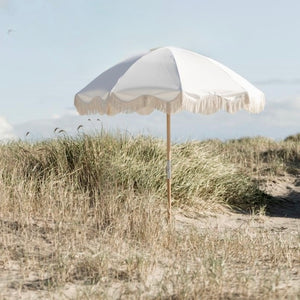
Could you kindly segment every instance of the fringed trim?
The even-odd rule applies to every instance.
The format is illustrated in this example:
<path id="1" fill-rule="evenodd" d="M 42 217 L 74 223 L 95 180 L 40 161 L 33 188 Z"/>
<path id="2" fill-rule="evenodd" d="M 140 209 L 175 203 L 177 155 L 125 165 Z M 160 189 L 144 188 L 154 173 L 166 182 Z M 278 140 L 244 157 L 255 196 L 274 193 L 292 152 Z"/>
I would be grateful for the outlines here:
<path id="1" fill-rule="evenodd" d="M 259 93 L 254 96 L 249 97 L 248 93 L 244 92 L 236 95 L 230 95 L 225 97 L 213 94 L 200 97 L 201 96 L 190 95 L 186 93 L 180 93 L 171 101 L 166 101 L 154 96 L 150 96 L 144 95 L 130 101 L 124 101 L 120 99 L 114 94 L 110 94 L 107 100 L 103 100 L 99 97 L 95 97 L 91 99 L 83 99 L 86 98 L 78 94 L 75 97 L 75 107 L 81 115 L 98 113 L 101 114 L 114 115 L 123 112 L 125 113 L 136 112 L 140 114 L 149 114 L 154 110 L 159 110 L 166 113 L 175 113 L 183 110 L 195 113 L 206 114 L 211 114 L 220 110 L 224 110 L 230 113 L 234 113 L 240 110 L 244 109 L 252 113 L 260 113 L 264 108 L 265 102 L 264 93 Z"/>

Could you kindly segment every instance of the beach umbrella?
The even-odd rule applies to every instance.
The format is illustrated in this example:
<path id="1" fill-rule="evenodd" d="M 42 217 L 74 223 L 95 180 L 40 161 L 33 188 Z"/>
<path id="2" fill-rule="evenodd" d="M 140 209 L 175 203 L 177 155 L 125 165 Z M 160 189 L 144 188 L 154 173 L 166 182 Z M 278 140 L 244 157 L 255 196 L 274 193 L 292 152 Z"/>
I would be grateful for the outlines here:
<path id="1" fill-rule="evenodd" d="M 163 47 L 150 50 L 149 52 L 133 56 L 115 65 L 101 74 L 75 95 L 74 103 L 77 110 L 81 115 L 97 113 L 111 115 L 123 112 L 136 112 L 140 114 L 149 114 L 154 110 L 159 110 L 166 113 L 167 145 L 167 162 L 166 166 L 167 180 L 168 210 L 168 219 L 171 215 L 171 144 L 170 140 L 171 132 L 170 121 L 171 115 L 183 110 L 195 113 L 210 114 L 223 110 L 233 114 L 239 110 L 244 109 L 252 113 L 258 113 L 263 110 L 265 102 L 264 94 L 241 76 L 220 63 L 208 57 L 183 49 L 172 47 Z"/>

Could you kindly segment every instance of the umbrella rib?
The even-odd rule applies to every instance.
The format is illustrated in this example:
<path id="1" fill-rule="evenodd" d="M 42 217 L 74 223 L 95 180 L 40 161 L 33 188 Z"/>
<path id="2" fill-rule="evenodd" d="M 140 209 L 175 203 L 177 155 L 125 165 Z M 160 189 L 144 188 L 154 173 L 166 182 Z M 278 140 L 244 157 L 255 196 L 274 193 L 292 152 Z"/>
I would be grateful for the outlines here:
<path id="1" fill-rule="evenodd" d="M 183 95 L 182 82 L 180 74 L 178 69 L 178 65 L 175 57 L 175 53 L 172 50 L 172 48 L 169 48 L 169 50 L 172 54 L 172 57 L 175 63 L 176 70 L 179 80 L 180 85 L 181 97 L 181 105 L 183 101 Z"/>

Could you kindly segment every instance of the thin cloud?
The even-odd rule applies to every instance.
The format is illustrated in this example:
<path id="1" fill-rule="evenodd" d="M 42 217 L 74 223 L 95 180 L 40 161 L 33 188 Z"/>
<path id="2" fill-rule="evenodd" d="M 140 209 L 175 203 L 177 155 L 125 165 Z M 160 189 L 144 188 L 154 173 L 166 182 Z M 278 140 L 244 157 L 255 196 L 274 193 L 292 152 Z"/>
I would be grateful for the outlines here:
<path id="1" fill-rule="evenodd" d="M 16 137 L 14 130 L 14 129 L 10 123 L 9 125 L 9 123 L 5 118 L 0 116 L 0 141 L 5 141 L 15 139 Z"/>
<path id="2" fill-rule="evenodd" d="M 57 114 L 57 113 L 52 115 L 51 118 L 54 119 L 60 119 L 67 116 L 77 116 L 79 115 L 75 108 L 71 107 L 68 107 L 63 114 Z"/>
<path id="3" fill-rule="evenodd" d="M 254 82 L 254 84 L 261 85 L 283 85 L 296 84 L 300 84 L 300 78 L 282 79 L 277 78 L 273 78 L 273 79 L 262 80 Z"/>
<path id="4" fill-rule="evenodd" d="M 223 140 L 248 136 L 256 136 L 260 135 L 277 139 L 282 139 L 289 135 L 300 132 L 299 122 L 300 104 L 298 97 L 287 98 L 268 100 L 265 110 L 260 114 L 250 114 L 244 111 L 239 112 L 235 114 L 229 114 L 225 112 L 219 112 L 210 116 L 183 112 L 172 115 L 172 140 L 179 142 L 189 140 L 199 140 L 213 138 L 219 138 Z M 58 137 L 62 135 L 61 130 L 68 135 L 75 135 L 79 133 L 94 133 L 103 129 L 110 131 L 118 131 L 131 134 L 129 135 L 143 134 L 147 134 L 165 139 L 165 115 L 160 112 L 154 112 L 150 115 L 142 116 L 134 113 L 130 114 L 119 114 L 115 116 L 100 115 L 84 116 L 76 116 L 76 111 L 71 109 L 62 116 L 46 120 L 38 120 L 16 125 L 15 129 L 20 138 L 24 138 L 27 131 L 30 131 L 29 139 L 40 139 Z"/>

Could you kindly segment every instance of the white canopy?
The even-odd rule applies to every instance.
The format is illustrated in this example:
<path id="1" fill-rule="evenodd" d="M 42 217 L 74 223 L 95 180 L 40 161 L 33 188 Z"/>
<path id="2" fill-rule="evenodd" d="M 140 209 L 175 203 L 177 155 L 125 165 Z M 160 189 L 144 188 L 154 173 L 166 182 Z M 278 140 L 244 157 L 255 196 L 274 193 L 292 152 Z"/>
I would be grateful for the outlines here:
<path id="1" fill-rule="evenodd" d="M 263 110 L 265 102 L 264 94 L 243 78 L 225 66 L 212 59 L 187 50 L 171 47 L 163 47 L 125 60 L 104 72 L 79 92 L 75 97 L 75 106 L 80 114 L 91 114 L 95 113 L 112 115 L 122 112 L 137 112 L 141 114 L 148 114 L 157 109 L 169 114 L 184 110 L 196 113 L 210 114 L 222 109 L 230 113 L 243 109 L 253 113 L 258 113 Z"/>

